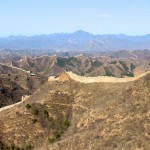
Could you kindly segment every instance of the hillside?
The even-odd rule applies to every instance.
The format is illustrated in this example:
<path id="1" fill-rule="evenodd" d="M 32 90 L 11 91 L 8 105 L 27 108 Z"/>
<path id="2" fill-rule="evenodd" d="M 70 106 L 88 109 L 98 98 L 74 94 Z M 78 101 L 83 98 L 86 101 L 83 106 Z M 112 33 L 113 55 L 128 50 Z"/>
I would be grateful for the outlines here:
<path id="1" fill-rule="evenodd" d="M 146 75 L 134 81 L 129 82 L 115 83 L 108 82 L 104 83 L 100 82 L 83 83 L 75 81 L 67 74 L 62 74 L 59 78 L 59 80 L 46 82 L 42 87 L 26 100 L 22 102 L 9 107 L 0 109 L 0 139 L 1 147 L 7 147 L 42 150 L 72 150 L 70 149 L 79 150 L 87 149 L 96 150 L 101 150 L 105 149 L 108 150 L 117 149 L 115 150 L 126 149 L 130 150 L 135 149 L 141 149 L 148 150 L 150 146 L 149 142 L 150 138 L 149 128 L 150 110 L 149 100 L 150 86 L 150 75 L 148 72 Z"/>
<path id="2" fill-rule="evenodd" d="M 108 54 L 115 58 L 127 58 L 125 59 L 129 58 L 136 59 L 145 60 L 149 61 L 150 59 L 150 50 L 144 49 L 146 50 L 122 50 L 118 51 L 108 52 Z"/>
<path id="3" fill-rule="evenodd" d="M 35 77 L 30 76 L 30 74 L 25 71 L 24 71 L 21 69 L 20 69 L 10 66 L 4 64 L 0 64 L 0 107 L 2 107 L 18 102 L 22 100 L 22 96 L 26 95 L 30 95 L 36 90 L 43 84 L 47 81 L 47 78 L 39 75 L 33 76 Z"/>
<path id="4" fill-rule="evenodd" d="M 125 35 L 123 34 L 97 35 L 91 34 L 87 32 L 80 30 L 73 33 L 58 33 L 47 35 L 36 35 L 28 37 L 26 36 L 11 36 L 3 38 L 0 38 L 0 48 L 3 49 L 34 49 L 47 50 L 51 49 L 58 50 L 65 50 L 70 51 L 74 50 L 89 51 L 110 51 L 126 49 L 150 49 L 150 35 L 132 36 Z"/>
<path id="5" fill-rule="evenodd" d="M 68 57 L 48 56 L 42 56 L 33 58 L 27 57 L 21 59 L 21 61 L 12 61 L 12 65 L 16 67 L 22 68 L 25 70 L 29 70 L 35 73 L 49 77 L 49 76 L 53 75 L 58 76 L 63 72 L 67 71 L 71 71 L 76 74 L 83 76 L 89 76 L 93 77 L 102 75 L 103 76 L 125 77 L 132 77 L 142 73 L 146 71 L 150 70 L 150 61 L 143 58 L 134 59 L 129 57 L 130 58 L 117 58 L 109 56 L 103 56 L 91 57 L 83 55 L 77 55 L 79 56 Z"/>

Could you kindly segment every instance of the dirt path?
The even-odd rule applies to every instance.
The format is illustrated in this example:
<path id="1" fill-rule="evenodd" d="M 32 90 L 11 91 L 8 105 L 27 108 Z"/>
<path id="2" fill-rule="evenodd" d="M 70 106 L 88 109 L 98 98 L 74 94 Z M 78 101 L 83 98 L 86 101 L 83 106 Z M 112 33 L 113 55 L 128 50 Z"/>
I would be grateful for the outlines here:
<path id="1" fill-rule="evenodd" d="M 132 53 L 134 51 L 130 51 L 129 54 L 135 57 L 136 60 L 138 57 L 138 56 Z"/>

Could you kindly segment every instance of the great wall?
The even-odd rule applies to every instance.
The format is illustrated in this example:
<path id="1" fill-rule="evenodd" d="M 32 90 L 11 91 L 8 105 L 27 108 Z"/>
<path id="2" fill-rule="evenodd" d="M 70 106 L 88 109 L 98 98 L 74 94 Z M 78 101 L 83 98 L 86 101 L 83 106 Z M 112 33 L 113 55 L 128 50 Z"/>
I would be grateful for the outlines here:
<path id="1" fill-rule="evenodd" d="M 122 78 L 109 77 L 103 76 L 93 77 L 89 77 L 79 76 L 71 72 L 67 72 L 63 73 L 58 77 L 57 78 L 54 76 L 49 77 L 48 80 L 49 82 L 53 81 L 52 82 L 56 81 L 61 82 L 70 81 L 68 80 L 72 79 L 78 82 L 85 83 L 96 83 L 100 82 L 111 83 L 119 83 L 128 82 L 135 81 L 145 76 L 150 73 L 150 71 L 148 71 L 136 77 Z M 12 104 L 12 105 L 1 108 L 0 107 L 0 112 L 1 112 L 14 107 L 17 105 L 21 104 L 24 101 L 30 96 L 26 95 L 22 97 L 22 101 L 15 104 Z"/>
<path id="2" fill-rule="evenodd" d="M 100 82 L 111 83 L 119 83 L 128 82 L 135 81 L 150 73 L 150 71 L 148 71 L 138 76 L 134 77 L 119 78 L 113 77 L 100 76 L 96 77 L 90 77 L 80 76 L 75 74 L 71 72 L 67 72 L 63 73 L 58 77 L 57 78 L 53 77 L 49 77 L 48 80 L 49 81 L 62 81 L 62 82 L 66 81 L 70 79 L 72 79 L 78 82 L 85 83 L 96 83 Z"/>

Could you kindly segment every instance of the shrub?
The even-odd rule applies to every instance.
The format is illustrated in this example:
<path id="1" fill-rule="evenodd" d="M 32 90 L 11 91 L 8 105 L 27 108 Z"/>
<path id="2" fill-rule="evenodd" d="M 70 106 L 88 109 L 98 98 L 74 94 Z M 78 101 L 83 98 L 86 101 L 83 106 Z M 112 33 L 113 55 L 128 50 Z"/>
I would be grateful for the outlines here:
<path id="1" fill-rule="evenodd" d="M 13 144 L 11 147 L 12 150 L 15 150 L 15 146 Z"/>
<path id="2" fill-rule="evenodd" d="M 117 61 L 115 60 L 110 62 L 108 63 L 110 64 L 117 64 Z"/>
<path id="3" fill-rule="evenodd" d="M 70 125 L 70 123 L 68 119 L 67 119 L 64 121 L 64 125 L 68 128 Z"/>
<path id="4" fill-rule="evenodd" d="M 114 78 L 114 75 L 111 70 L 111 69 L 107 67 L 103 68 L 105 69 L 105 76 L 113 76 Z"/>
<path id="5" fill-rule="evenodd" d="M 14 80 L 18 80 L 18 76 L 16 76 L 15 75 Z"/>
<path id="6" fill-rule="evenodd" d="M 64 134 L 64 131 L 62 130 L 59 132 L 62 134 Z"/>
<path id="7" fill-rule="evenodd" d="M 34 118 L 32 121 L 34 124 L 37 122 L 37 119 Z"/>
<path id="8" fill-rule="evenodd" d="M 51 143 L 55 142 L 55 138 L 48 138 L 49 143 Z"/>
<path id="9" fill-rule="evenodd" d="M 27 110 L 28 109 L 32 108 L 31 107 L 31 106 L 28 102 L 26 105 Z"/>
<path id="10" fill-rule="evenodd" d="M 58 133 L 56 133 L 55 138 L 58 139 L 62 136 Z"/>
<path id="11" fill-rule="evenodd" d="M 57 60 L 57 65 L 61 66 L 62 67 L 63 67 L 67 64 L 74 66 L 71 62 L 72 60 L 73 62 L 78 60 L 74 57 L 65 58 L 59 57 Z"/>
<path id="12" fill-rule="evenodd" d="M 95 67 L 100 67 L 98 66 L 103 65 L 103 63 L 96 60 L 97 61 L 92 62 L 92 66 Z"/>
<path id="13" fill-rule="evenodd" d="M 29 75 L 28 77 L 27 75 L 27 81 L 31 80 L 30 79 Z"/>
<path id="14" fill-rule="evenodd" d="M 132 72 L 128 72 L 126 75 L 130 77 L 134 77 L 134 74 Z"/>
<path id="15" fill-rule="evenodd" d="M 131 62 L 130 67 L 131 71 L 133 71 L 134 70 L 136 66 L 132 63 Z"/>
<path id="16" fill-rule="evenodd" d="M 34 115 L 38 115 L 39 113 L 39 112 L 36 108 L 34 111 Z"/>
<path id="17" fill-rule="evenodd" d="M 131 72 L 123 72 L 121 75 L 121 77 L 127 76 L 132 77 L 134 77 L 134 74 Z"/>
<path id="18" fill-rule="evenodd" d="M 64 67 L 66 64 L 66 59 L 64 58 L 60 58 L 60 56 L 57 60 L 57 65 L 60 65 L 58 66 Z"/>
<path id="19" fill-rule="evenodd" d="M 34 147 L 30 145 L 28 145 L 27 147 L 26 145 L 26 150 L 32 150 Z"/>
<path id="20" fill-rule="evenodd" d="M 4 150 L 4 147 L 2 146 L 0 146 L 0 150 Z"/>
<path id="21" fill-rule="evenodd" d="M 46 117 L 49 117 L 49 114 L 47 110 L 44 110 L 44 113 Z"/>
<path id="22" fill-rule="evenodd" d="M 125 62 L 123 61 L 119 61 L 119 62 L 125 70 L 126 71 L 130 70 L 129 69 Z"/>

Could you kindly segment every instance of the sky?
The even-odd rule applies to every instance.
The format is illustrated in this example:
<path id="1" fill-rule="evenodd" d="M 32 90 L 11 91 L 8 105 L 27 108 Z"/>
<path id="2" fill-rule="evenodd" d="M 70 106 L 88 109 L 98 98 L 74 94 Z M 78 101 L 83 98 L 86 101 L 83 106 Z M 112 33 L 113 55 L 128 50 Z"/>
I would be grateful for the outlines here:
<path id="1" fill-rule="evenodd" d="M 0 0 L 0 37 L 6 37 L 12 35 L 24 35 L 28 36 L 41 34 L 64 33 L 69 33 L 74 32 L 78 30 L 83 30 L 95 34 L 119 34 L 121 33 L 129 35 L 139 35 L 150 34 L 150 0 Z"/>

